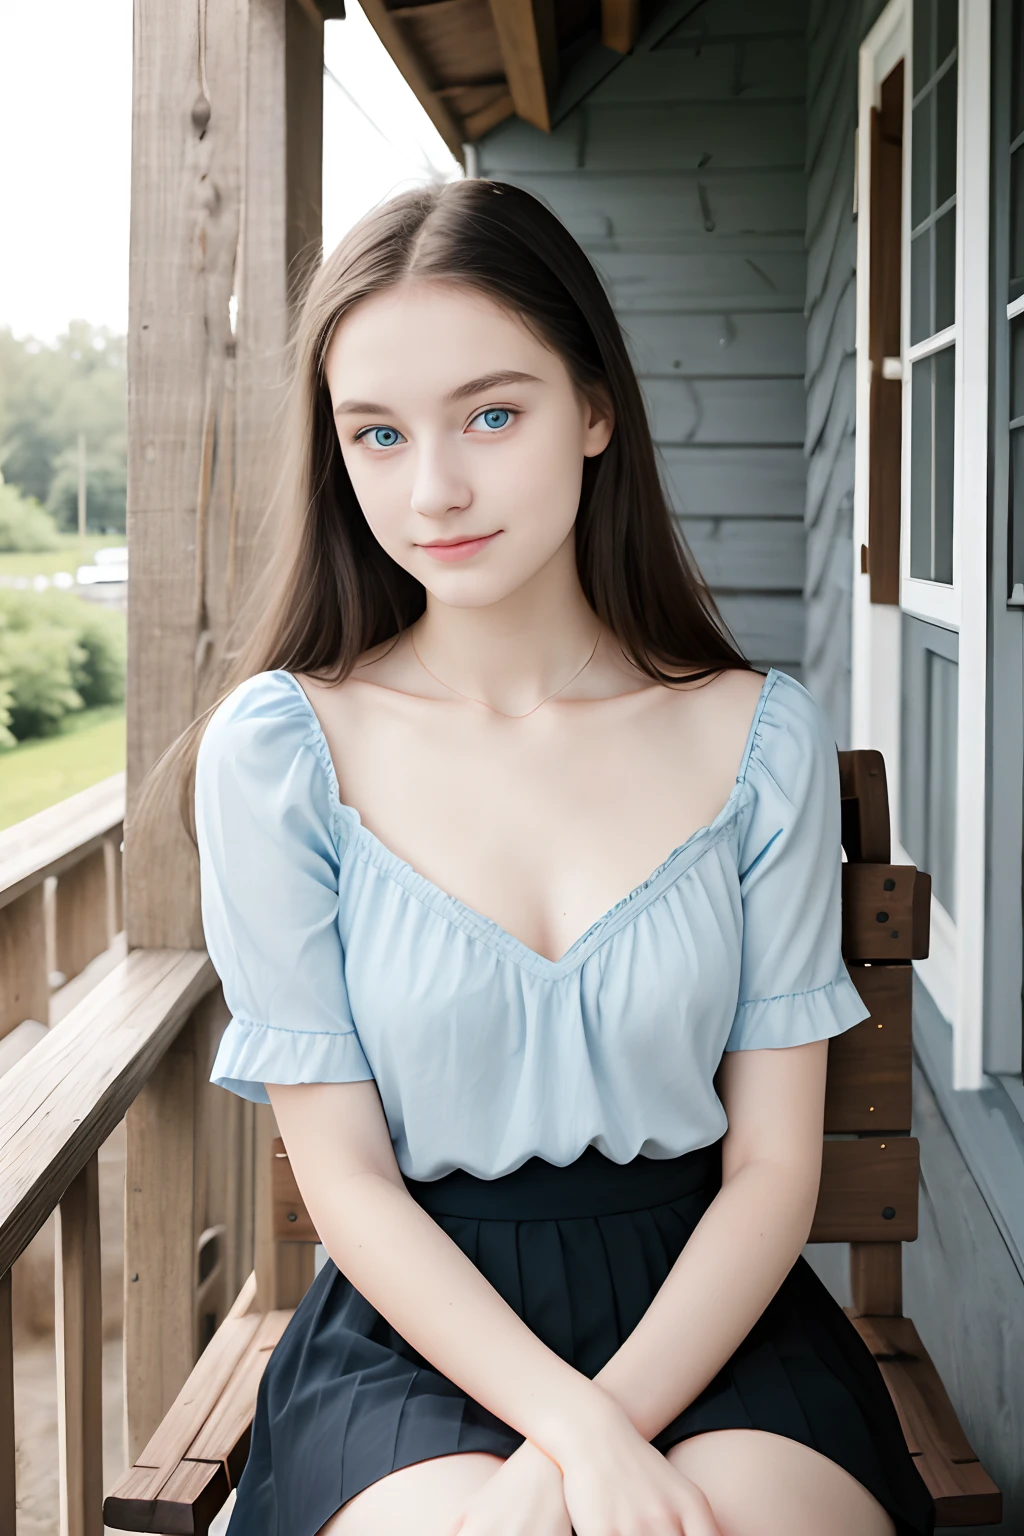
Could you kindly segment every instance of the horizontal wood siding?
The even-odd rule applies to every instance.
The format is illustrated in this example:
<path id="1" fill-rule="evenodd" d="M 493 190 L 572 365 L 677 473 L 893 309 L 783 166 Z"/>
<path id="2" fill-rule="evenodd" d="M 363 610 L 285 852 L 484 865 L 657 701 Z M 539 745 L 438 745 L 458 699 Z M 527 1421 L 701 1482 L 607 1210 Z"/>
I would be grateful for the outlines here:
<path id="1" fill-rule="evenodd" d="M 849 747 L 855 403 L 856 224 L 853 210 L 858 44 L 882 8 L 880 0 L 811 0 L 808 34 L 807 143 L 806 436 L 806 628 L 804 681 L 829 714 L 839 747 Z"/>
<path id="2" fill-rule="evenodd" d="M 517 183 L 546 200 L 586 250 L 605 284 L 630 344 L 679 527 L 741 648 L 759 667 L 775 664 L 801 677 L 804 648 L 805 365 L 806 57 L 807 0 L 708 0 L 702 5 L 670 3 L 647 29 L 636 49 L 565 115 L 549 136 L 515 119 L 501 125 L 479 144 L 479 174 Z"/>

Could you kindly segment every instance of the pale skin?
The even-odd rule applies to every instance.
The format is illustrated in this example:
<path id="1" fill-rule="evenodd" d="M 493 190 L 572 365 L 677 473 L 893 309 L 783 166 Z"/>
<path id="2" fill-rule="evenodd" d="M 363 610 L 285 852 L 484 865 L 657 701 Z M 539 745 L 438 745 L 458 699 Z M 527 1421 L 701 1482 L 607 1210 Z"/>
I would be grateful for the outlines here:
<path id="1" fill-rule="evenodd" d="M 582 398 L 561 360 L 520 322 L 486 297 L 438 283 L 414 282 L 364 301 L 336 329 L 325 363 L 341 448 L 360 506 L 377 541 L 427 588 L 427 611 L 413 628 L 421 665 L 407 635 L 366 653 L 351 676 L 334 688 L 300 677 L 325 732 L 343 796 L 374 834 L 429 879 L 552 961 L 724 804 L 733 783 L 763 676 L 735 670 L 689 686 L 657 684 L 630 665 L 584 599 L 575 567 L 574 526 L 584 459 L 605 449 L 615 426 L 606 400 Z M 453 1454 L 394 1471 L 351 1499 L 319 1531 L 325 1536 L 666 1536 L 895 1536 L 891 1518 L 846 1470 L 795 1440 L 755 1430 L 727 1430 L 693 1436 L 662 1455 L 648 1442 L 711 1381 L 762 1313 L 808 1239 L 820 1173 L 827 1042 L 725 1054 L 715 1082 L 727 1114 L 722 1186 L 639 1325 L 592 1381 L 544 1346 L 404 1187 L 374 1082 L 267 1086 L 304 1201 L 327 1251 L 346 1277 L 428 1361 L 528 1440 L 507 1460 L 477 1453 Z M 442 564 L 423 549 L 427 542 L 497 534 L 468 558 Z"/>

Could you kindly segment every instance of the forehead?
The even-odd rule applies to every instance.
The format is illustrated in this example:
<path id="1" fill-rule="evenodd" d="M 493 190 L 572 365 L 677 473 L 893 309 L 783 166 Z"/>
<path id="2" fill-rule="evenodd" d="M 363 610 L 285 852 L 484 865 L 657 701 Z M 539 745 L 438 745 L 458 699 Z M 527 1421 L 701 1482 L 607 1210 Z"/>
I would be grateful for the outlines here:
<path id="1" fill-rule="evenodd" d="M 455 285 L 419 281 L 406 283 L 361 300 L 337 325 L 325 357 L 325 371 L 332 394 L 376 391 L 372 398 L 379 398 L 386 387 L 393 397 L 400 388 L 405 392 L 419 384 L 444 393 L 469 378 L 500 369 L 513 369 L 552 379 L 562 370 L 561 360 L 539 341 L 523 321 L 486 294 Z"/>

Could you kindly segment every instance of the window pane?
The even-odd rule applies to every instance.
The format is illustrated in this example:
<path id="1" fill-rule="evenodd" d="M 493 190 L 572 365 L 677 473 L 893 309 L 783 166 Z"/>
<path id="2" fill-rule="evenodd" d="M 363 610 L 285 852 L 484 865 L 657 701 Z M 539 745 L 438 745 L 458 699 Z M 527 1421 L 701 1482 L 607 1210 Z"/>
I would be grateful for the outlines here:
<path id="1" fill-rule="evenodd" d="M 910 575 L 922 579 L 932 579 L 932 543 L 931 520 L 932 485 L 932 360 L 927 358 L 913 364 L 911 380 L 911 526 Z"/>
<path id="2" fill-rule="evenodd" d="M 946 911 L 955 919 L 955 852 L 958 700 L 958 668 L 956 663 L 932 650 L 926 653 L 928 678 L 927 821 L 927 868 L 931 874 L 934 894 Z"/>
<path id="3" fill-rule="evenodd" d="M 911 225 L 915 229 L 933 208 L 931 154 L 933 127 L 933 111 L 935 92 L 931 92 L 914 108 L 912 116 Z"/>
<path id="4" fill-rule="evenodd" d="M 936 26 L 936 67 L 942 63 L 957 45 L 958 15 L 958 7 L 957 0 L 938 0 Z"/>
<path id="5" fill-rule="evenodd" d="M 916 95 L 934 72 L 932 41 L 932 15 L 934 0 L 914 0 L 913 13 L 913 91 Z"/>
<path id="6" fill-rule="evenodd" d="M 911 270 L 910 275 L 911 297 L 910 330 L 911 342 L 915 343 L 932 335 L 931 310 L 931 248 L 933 235 L 932 226 L 928 226 L 911 241 Z"/>
<path id="7" fill-rule="evenodd" d="M 933 357 L 934 375 L 933 379 L 934 397 L 933 421 L 934 441 L 933 470 L 934 494 L 933 580 L 951 584 L 953 579 L 953 491 L 955 347 L 948 347 Z"/>
<path id="8" fill-rule="evenodd" d="M 935 168 L 936 180 L 935 206 L 939 207 L 956 192 L 957 120 L 957 67 L 955 62 L 941 78 L 936 88 L 936 164 Z"/>
<path id="9" fill-rule="evenodd" d="M 955 252 L 956 210 L 955 206 L 936 221 L 934 238 L 935 242 L 935 295 L 936 301 L 934 327 L 936 332 L 954 323 L 955 313 Z"/>

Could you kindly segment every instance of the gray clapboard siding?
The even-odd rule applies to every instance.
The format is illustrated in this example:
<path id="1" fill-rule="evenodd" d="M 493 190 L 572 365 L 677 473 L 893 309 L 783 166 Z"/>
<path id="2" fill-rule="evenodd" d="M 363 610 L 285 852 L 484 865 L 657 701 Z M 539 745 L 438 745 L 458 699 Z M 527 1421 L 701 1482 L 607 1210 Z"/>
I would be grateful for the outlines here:
<path id="1" fill-rule="evenodd" d="M 807 416 L 805 445 L 808 461 L 807 500 L 806 647 L 803 660 L 808 687 L 828 712 L 839 747 L 849 746 L 852 572 L 853 448 L 855 385 L 855 282 L 856 228 L 853 213 L 854 135 L 857 107 L 857 53 L 860 41 L 881 9 L 881 0 L 838 5 L 829 0 L 812 0 L 808 27 L 807 182 Z"/>
<path id="2" fill-rule="evenodd" d="M 638 368 L 646 374 L 670 374 L 679 371 L 697 375 L 764 375 L 766 360 L 770 359 L 773 375 L 803 378 L 805 362 L 804 318 L 796 311 L 742 314 L 733 317 L 711 314 L 648 315 L 635 314 L 624 317 L 623 324 Z"/>
<path id="3" fill-rule="evenodd" d="M 805 465 L 802 451 L 794 448 L 768 448 L 732 447 L 727 450 L 704 447 L 661 447 L 659 451 L 665 481 L 676 509 L 683 514 L 724 517 L 801 520 L 805 494 Z"/>
<path id="4" fill-rule="evenodd" d="M 791 37 L 762 40 L 737 39 L 704 45 L 700 52 L 689 48 L 673 48 L 670 41 L 654 52 L 638 54 L 629 70 L 616 69 L 600 86 L 594 96 L 604 105 L 644 103 L 653 99 L 663 102 L 733 100 L 803 100 L 806 83 L 806 54 L 802 45 L 796 48 Z"/>
<path id="5" fill-rule="evenodd" d="M 720 171 L 710 166 L 702 171 L 668 171 L 640 168 L 626 175 L 622 172 L 593 174 L 587 169 L 536 172 L 507 153 L 497 165 L 488 155 L 487 174 L 521 184 L 549 203 L 578 239 L 638 241 L 698 237 L 706 245 L 709 232 L 719 238 L 737 236 L 750 247 L 752 231 L 757 230 L 759 249 L 772 246 L 770 237 L 799 236 L 798 250 L 803 248 L 805 204 L 803 170 Z M 707 229 L 709 217 L 715 228 Z"/>
<path id="6" fill-rule="evenodd" d="M 479 144 L 480 174 L 511 180 L 544 199 L 593 260 L 620 319 L 647 404 L 665 484 L 690 549 L 740 646 L 757 666 L 778 665 L 800 676 L 804 651 L 805 374 L 806 206 L 805 136 L 806 0 L 707 0 L 697 7 L 675 0 L 648 26 L 633 53 L 608 71 L 606 58 L 593 56 L 593 85 L 548 135 L 515 120 L 500 125 Z M 573 65 L 576 79 L 586 79 L 586 58 Z"/>
<path id="7" fill-rule="evenodd" d="M 611 251 L 598 249 L 589 251 L 594 264 L 605 279 L 615 307 L 627 313 L 635 310 L 710 311 L 716 312 L 790 310 L 802 304 L 805 266 L 804 254 L 755 250 L 754 254 L 675 255 L 669 252 Z"/>
<path id="8" fill-rule="evenodd" d="M 783 167 L 802 168 L 804 153 L 804 102 L 746 102 L 741 99 L 728 102 L 694 102 L 653 105 L 649 103 L 608 107 L 587 104 L 586 163 L 590 172 L 623 170 L 640 161 L 653 170 L 685 170 L 709 167 L 716 170 Z"/>
<path id="9" fill-rule="evenodd" d="M 744 519 L 740 518 L 711 519 L 680 516 L 678 522 L 687 545 L 709 585 L 718 591 L 727 586 L 734 590 L 777 591 L 791 595 L 802 591 L 805 553 L 802 518 L 780 523 L 763 518 Z"/>
<path id="10" fill-rule="evenodd" d="M 762 378 L 751 379 L 693 378 L 681 374 L 672 378 L 644 378 L 642 384 L 656 442 L 666 445 L 683 445 L 688 443 L 772 445 L 794 445 L 802 440 L 804 424 L 804 394 L 802 380 Z"/>

